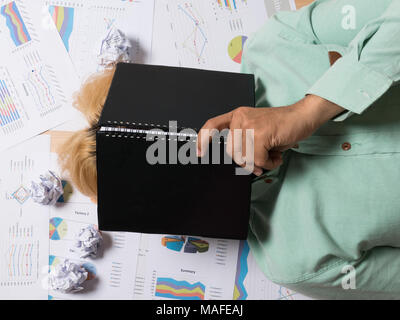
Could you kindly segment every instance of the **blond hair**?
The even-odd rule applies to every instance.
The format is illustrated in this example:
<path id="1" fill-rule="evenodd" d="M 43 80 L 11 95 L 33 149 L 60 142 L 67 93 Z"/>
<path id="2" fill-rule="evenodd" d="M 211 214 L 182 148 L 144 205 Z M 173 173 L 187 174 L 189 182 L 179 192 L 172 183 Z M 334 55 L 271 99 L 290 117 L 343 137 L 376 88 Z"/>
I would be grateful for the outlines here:
<path id="1" fill-rule="evenodd" d="M 77 187 L 80 192 L 89 197 L 93 198 L 97 198 L 97 178 L 96 155 L 96 127 L 106 100 L 111 83 L 115 72 L 115 67 L 96 74 L 88 78 L 74 98 L 74 107 L 83 113 L 90 126 L 86 129 L 75 132 L 61 147 L 58 151 L 59 157 L 59 163 L 63 172 L 67 172 L 73 184 Z"/>

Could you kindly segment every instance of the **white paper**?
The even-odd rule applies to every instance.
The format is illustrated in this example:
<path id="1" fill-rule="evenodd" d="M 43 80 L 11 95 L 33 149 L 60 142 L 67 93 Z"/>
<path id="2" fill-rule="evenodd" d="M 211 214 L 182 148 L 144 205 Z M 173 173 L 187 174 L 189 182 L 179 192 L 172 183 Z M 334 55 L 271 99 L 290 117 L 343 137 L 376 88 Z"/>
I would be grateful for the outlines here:
<path id="1" fill-rule="evenodd" d="M 267 19 L 264 1 L 227 0 L 193 0 L 189 1 L 177 0 L 157 0 L 154 23 L 153 50 L 153 58 L 152 63 L 157 64 L 236 72 L 240 71 L 241 56 L 248 37 L 258 29 Z"/>
<path id="2" fill-rule="evenodd" d="M 110 0 L 75 0 L 71 1 L 49 0 L 43 1 L 47 5 L 53 21 L 56 25 L 65 47 L 78 71 L 81 79 L 85 79 L 89 75 L 98 70 L 97 57 L 98 53 L 96 49 L 98 42 L 107 34 L 106 31 L 113 27 L 121 30 L 132 43 L 131 58 L 133 62 L 138 62 L 145 63 L 150 57 L 151 53 L 154 0 L 132 1 Z"/>
<path id="3" fill-rule="evenodd" d="M 236 267 L 236 260 L 238 252 L 238 241 L 205 238 L 201 237 L 185 237 L 181 242 L 177 241 L 174 245 L 174 236 L 164 235 L 154 235 L 142 234 L 139 252 L 134 299 L 176 299 L 213 300 L 232 299 Z M 207 245 L 204 252 L 186 252 L 190 238 L 195 238 L 201 241 L 206 241 Z M 165 246 L 169 239 L 173 247 Z"/>
<path id="4" fill-rule="evenodd" d="M 311 298 L 304 296 L 284 287 L 278 285 L 272 282 L 267 278 L 265 276 L 258 266 L 252 254 L 246 241 L 240 241 L 237 263 L 237 268 L 235 284 L 235 288 L 233 296 L 233 300 L 310 300 Z"/>
<path id="5" fill-rule="evenodd" d="M 72 1 L 50 0 L 41 0 L 47 7 L 53 22 L 56 26 L 65 48 L 68 52 L 77 70 L 82 83 L 88 76 L 102 69 L 98 65 L 98 52 L 95 52 L 99 42 L 106 33 L 106 31 L 112 27 L 116 27 L 122 31 L 130 41 L 132 45 L 130 55 L 132 62 L 139 63 L 149 63 L 151 58 L 153 26 L 154 0 L 132 1 L 110 0 L 78 0 Z M 56 128 L 56 130 L 65 131 L 74 131 L 82 129 L 87 126 L 87 122 L 81 114 L 76 112 L 72 120 Z"/>
<path id="6" fill-rule="evenodd" d="M 79 82 L 74 68 L 55 27 L 50 20 L 50 15 L 40 1 L 22 0 L 0 0 L 0 41 L 1 45 L 0 56 L 0 150 L 3 150 L 67 121 L 73 114 L 71 99 L 74 91 L 78 88 Z"/>
<path id="7" fill-rule="evenodd" d="M 2 153 L 0 159 L 0 215 L 1 219 L 0 228 L 0 299 L 47 299 L 47 281 L 49 244 L 48 232 L 49 207 L 36 204 L 31 198 L 29 193 L 30 183 L 34 177 L 48 169 L 50 162 L 50 138 L 46 136 L 40 136 L 7 151 Z"/>
<path id="8" fill-rule="evenodd" d="M 270 17 L 276 13 L 281 11 L 285 11 L 296 10 L 296 7 L 295 0 L 264 0 L 268 16 L 269 17 Z"/>
<path id="9" fill-rule="evenodd" d="M 82 264 L 94 277 L 89 276 L 89 280 L 83 283 L 84 290 L 78 293 L 64 294 L 50 290 L 48 299 L 64 299 L 93 300 L 132 299 L 133 295 L 137 262 L 140 235 L 133 233 L 102 232 L 103 242 L 96 258 L 81 259 L 78 252 L 74 252 L 74 241 L 81 228 L 90 225 L 97 225 L 97 207 L 90 199 L 83 195 L 71 184 L 67 183 L 64 187 L 64 196 L 57 205 L 50 208 L 50 227 L 49 231 L 50 251 L 49 260 L 51 269 L 66 259 L 78 264 Z M 56 154 L 52 154 L 52 170 L 59 172 Z M 68 181 L 68 177 L 63 177 L 63 181 Z"/>

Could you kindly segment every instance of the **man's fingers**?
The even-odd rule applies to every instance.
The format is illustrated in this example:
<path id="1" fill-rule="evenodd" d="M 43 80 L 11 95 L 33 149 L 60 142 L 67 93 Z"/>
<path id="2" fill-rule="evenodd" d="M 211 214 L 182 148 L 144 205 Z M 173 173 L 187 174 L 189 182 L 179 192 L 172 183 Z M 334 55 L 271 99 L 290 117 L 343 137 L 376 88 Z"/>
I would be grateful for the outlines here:
<path id="1" fill-rule="evenodd" d="M 198 156 L 202 157 L 206 153 L 209 144 L 214 134 L 227 128 L 230 128 L 232 117 L 232 112 L 231 112 L 218 116 L 207 121 L 200 130 L 198 134 L 197 145 L 197 150 Z"/>
<path id="2" fill-rule="evenodd" d="M 267 161 L 265 166 L 263 168 L 267 169 L 268 170 L 272 170 L 282 165 L 283 161 L 282 155 L 281 152 L 275 151 L 277 152 L 273 152 L 273 151 L 269 153 L 269 157 Z"/>
<path id="3" fill-rule="evenodd" d="M 298 147 L 298 146 L 297 142 L 296 144 L 292 144 L 283 146 L 276 147 L 270 150 L 282 152 L 290 149 Z"/>
<path id="4" fill-rule="evenodd" d="M 268 170 L 272 170 L 278 167 L 282 164 L 283 160 L 282 158 L 282 154 L 280 151 L 272 150 L 268 151 L 264 148 L 266 147 L 257 146 L 255 148 L 254 163 L 255 167 L 262 168 Z"/>
<path id="5" fill-rule="evenodd" d="M 261 176 L 263 172 L 263 169 L 259 167 L 255 166 L 254 165 L 254 169 L 253 173 L 257 176 Z"/>

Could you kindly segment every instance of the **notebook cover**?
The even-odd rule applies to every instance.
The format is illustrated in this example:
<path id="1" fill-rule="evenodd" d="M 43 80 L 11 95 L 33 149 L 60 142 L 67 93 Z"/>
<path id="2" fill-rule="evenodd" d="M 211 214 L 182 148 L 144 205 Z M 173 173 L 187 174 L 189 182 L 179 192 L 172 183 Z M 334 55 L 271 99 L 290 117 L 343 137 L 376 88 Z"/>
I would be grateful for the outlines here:
<path id="1" fill-rule="evenodd" d="M 169 121 L 178 121 L 178 127 L 185 128 L 200 129 L 206 120 L 230 111 L 236 107 L 245 106 L 254 106 L 254 75 L 201 70 L 186 68 L 119 63 L 100 120 L 100 125 L 123 124 L 136 126 L 145 125 L 156 126 L 154 125 L 168 126 Z"/>
<path id="2" fill-rule="evenodd" d="M 251 175 L 241 176 L 235 174 L 235 164 L 186 165 L 178 164 L 150 165 L 146 159 L 146 151 L 153 142 L 144 140 L 143 136 L 125 133 L 97 132 L 98 203 L 99 229 L 106 231 L 124 231 L 146 233 L 186 235 L 233 239 L 247 239 L 251 185 Z M 169 120 L 176 120 L 180 127 L 200 128 L 208 118 L 230 111 L 239 105 L 254 106 L 254 79 L 252 75 L 248 75 L 180 68 L 125 64 L 119 64 L 100 121 L 100 125 L 115 126 L 168 125 Z M 178 151 L 186 142 L 177 142 Z M 224 145 L 220 144 L 221 155 L 224 151 Z M 166 140 L 168 149 L 171 142 Z"/>

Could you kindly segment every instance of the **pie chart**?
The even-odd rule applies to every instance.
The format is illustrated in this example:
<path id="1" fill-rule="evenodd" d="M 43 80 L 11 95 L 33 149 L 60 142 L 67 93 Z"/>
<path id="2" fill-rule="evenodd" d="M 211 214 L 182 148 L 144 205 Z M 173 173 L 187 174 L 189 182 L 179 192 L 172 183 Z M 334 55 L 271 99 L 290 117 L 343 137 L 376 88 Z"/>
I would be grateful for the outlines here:
<path id="1" fill-rule="evenodd" d="M 244 45 L 248 38 L 249 37 L 243 36 L 238 36 L 233 39 L 230 42 L 228 46 L 228 53 L 231 59 L 235 62 L 239 64 L 241 64 Z"/>
<path id="2" fill-rule="evenodd" d="M 55 217 L 50 220 L 49 231 L 49 238 L 52 240 L 60 240 L 64 238 L 67 233 L 68 229 L 67 224 L 62 218 Z"/>
<path id="3" fill-rule="evenodd" d="M 60 263 L 60 259 L 57 257 L 53 255 L 49 255 L 49 265 L 50 269 L 55 267 Z"/>

